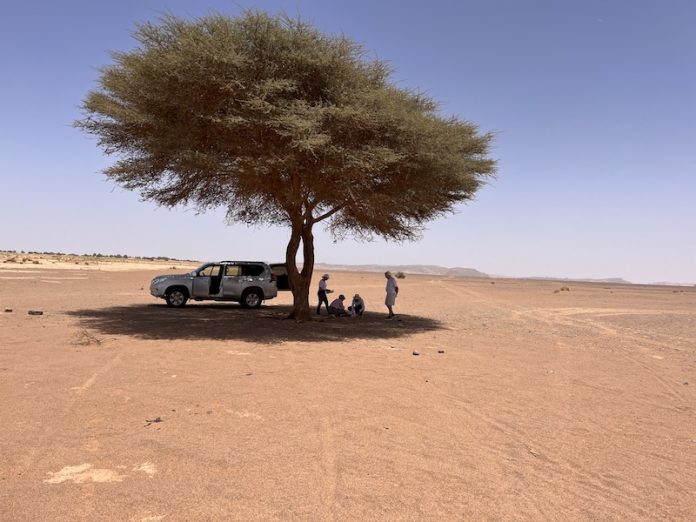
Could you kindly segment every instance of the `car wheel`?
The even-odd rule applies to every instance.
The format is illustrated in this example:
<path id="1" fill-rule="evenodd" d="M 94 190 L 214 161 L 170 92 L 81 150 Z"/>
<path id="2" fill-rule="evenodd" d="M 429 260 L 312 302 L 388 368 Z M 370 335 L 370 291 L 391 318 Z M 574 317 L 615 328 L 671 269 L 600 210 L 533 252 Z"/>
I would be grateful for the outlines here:
<path id="1" fill-rule="evenodd" d="M 243 308 L 259 308 L 261 304 L 263 299 L 262 294 L 259 290 L 255 289 L 248 289 L 243 292 L 240 303 Z"/>
<path id="2" fill-rule="evenodd" d="M 183 307 L 186 303 L 188 299 L 188 295 L 186 291 L 180 288 L 175 288 L 167 292 L 166 297 L 166 302 L 169 307 Z"/>

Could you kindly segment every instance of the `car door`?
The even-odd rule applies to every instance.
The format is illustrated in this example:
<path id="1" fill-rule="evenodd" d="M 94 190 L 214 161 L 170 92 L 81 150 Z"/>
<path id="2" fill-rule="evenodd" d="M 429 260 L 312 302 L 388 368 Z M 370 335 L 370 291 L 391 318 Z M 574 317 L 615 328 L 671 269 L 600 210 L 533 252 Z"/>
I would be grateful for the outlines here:
<path id="1" fill-rule="evenodd" d="M 192 297 L 197 299 L 210 297 L 211 293 L 211 283 L 214 277 L 219 277 L 221 266 L 219 265 L 212 264 L 205 267 L 199 271 L 197 276 L 194 276 L 192 288 Z"/>
<path id="2" fill-rule="evenodd" d="M 287 268 L 287 265 L 284 263 L 276 263 L 270 265 L 272 272 L 276 279 L 277 290 L 290 290 Z"/>
<path id="3" fill-rule="evenodd" d="M 222 294 L 225 299 L 239 299 L 242 291 L 242 270 L 240 265 L 228 264 L 224 266 L 224 273 L 222 281 Z"/>

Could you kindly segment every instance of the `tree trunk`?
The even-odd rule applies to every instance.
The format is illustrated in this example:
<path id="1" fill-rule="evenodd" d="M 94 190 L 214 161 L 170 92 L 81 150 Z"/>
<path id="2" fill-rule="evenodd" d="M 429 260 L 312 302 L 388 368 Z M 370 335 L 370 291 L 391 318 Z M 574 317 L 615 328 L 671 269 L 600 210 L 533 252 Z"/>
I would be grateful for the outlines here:
<path id="1" fill-rule="evenodd" d="M 297 321 L 311 321 L 311 316 L 309 304 L 309 293 L 314 262 L 314 252 L 312 227 L 314 223 L 297 219 L 292 222 L 290 239 L 286 251 L 286 260 L 289 284 L 293 295 L 293 308 L 288 317 Z M 301 272 L 297 268 L 296 256 L 299 248 L 302 242 L 303 258 L 303 268 Z"/>
<path id="2" fill-rule="evenodd" d="M 309 222 L 304 225 L 302 232 L 303 258 L 303 266 L 301 274 L 302 293 L 307 303 L 307 313 L 302 316 L 302 320 L 310 320 L 309 295 L 314 266 L 314 240 L 312 231 L 313 223 Z"/>

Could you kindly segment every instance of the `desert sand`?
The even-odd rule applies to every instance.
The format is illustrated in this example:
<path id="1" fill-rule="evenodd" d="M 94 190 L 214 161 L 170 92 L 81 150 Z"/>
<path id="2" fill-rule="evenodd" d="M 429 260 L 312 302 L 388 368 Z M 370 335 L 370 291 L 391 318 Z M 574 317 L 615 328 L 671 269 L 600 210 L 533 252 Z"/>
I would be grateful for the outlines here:
<path id="1" fill-rule="evenodd" d="M 132 264 L 127 271 L 69 263 L 61 269 L 46 263 L 38 265 L 2 264 L 0 276 L 0 520 L 80 520 L 175 521 L 208 520 L 696 520 L 696 289 L 518 280 L 463 279 L 408 275 L 400 283 L 396 321 L 385 321 L 382 274 L 333 272 L 330 287 L 349 296 L 358 291 L 364 296 L 369 313 L 359 320 L 322 318 L 302 325 L 283 319 L 292 297 L 286 293 L 253 311 L 231 304 L 194 303 L 182 309 L 170 309 L 148 294 L 149 279 L 171 267 Z"/>

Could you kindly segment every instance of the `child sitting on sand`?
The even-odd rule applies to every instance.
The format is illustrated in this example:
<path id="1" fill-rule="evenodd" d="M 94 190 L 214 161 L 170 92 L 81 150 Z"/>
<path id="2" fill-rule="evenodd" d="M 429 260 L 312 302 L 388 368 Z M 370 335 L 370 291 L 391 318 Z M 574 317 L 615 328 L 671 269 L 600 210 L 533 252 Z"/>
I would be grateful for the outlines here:
<path id="1" fill-rule="evenodd" d="M 351 314 L 351 316 L 362 316 L 365 310 L 365 306 L 364 301 L 359 294 L 355 294 L 351 304 L 348 308 L 348 310 Z"/>

